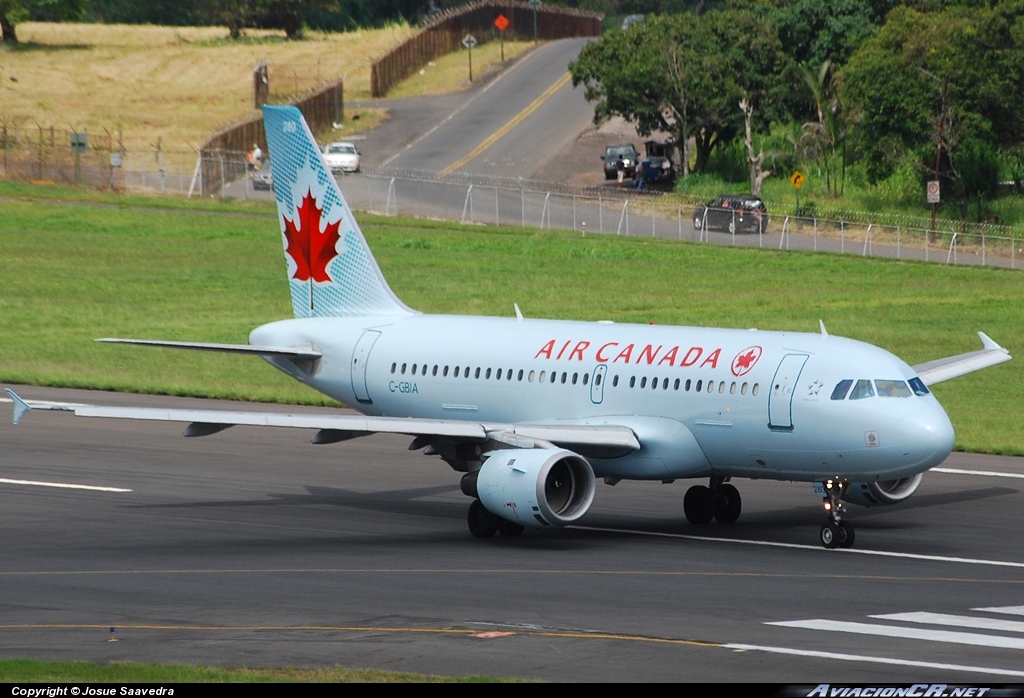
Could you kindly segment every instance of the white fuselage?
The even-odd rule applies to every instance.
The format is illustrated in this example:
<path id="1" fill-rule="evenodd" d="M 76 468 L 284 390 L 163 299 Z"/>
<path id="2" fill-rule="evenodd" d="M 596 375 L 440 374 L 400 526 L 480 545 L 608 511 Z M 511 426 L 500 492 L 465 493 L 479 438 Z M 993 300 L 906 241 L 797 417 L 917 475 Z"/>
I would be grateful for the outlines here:
<path id="1" fill-rule="evenodd" d="M 281 346 L 311 344 L 323 354 L 310 374 L 285 361 L 271 360 L 274 365 L 312 387 L 368 415 L 472 421 L 487 424 L 628 425 L 643 445 L 639 451 L 619 458 L 590 459 L 596 476 L 651 480 L 713 476 L 805 480 L 842 477 L 861 482 L 906 477 L 935 466 L 947 457 L 953 445 L 953 428 L 932 394 L 833 399 L 833 391 L 841 381 L 910 381 L 916 374 L 904 361 L 877 347 L 845 338 L 817 334 L 460 316 L 413 315 L 375 318 L 323 318 L 288 320 L 261 326 L 250 335 L 250 344 Z"/>

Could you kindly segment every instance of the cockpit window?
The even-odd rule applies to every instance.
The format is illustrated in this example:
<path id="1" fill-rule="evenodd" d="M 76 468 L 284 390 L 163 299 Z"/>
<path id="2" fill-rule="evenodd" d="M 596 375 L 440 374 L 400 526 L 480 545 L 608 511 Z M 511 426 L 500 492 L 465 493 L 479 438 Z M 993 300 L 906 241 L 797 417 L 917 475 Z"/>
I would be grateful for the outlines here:
<path id="1" fill-rule="evenodd" d="M 839 382 L 834 389 L 831 396 L 831 400 L 844 400 L 853 382 L 850 378 Z"/>
<path id="2" fill-rule="evenodd" d="M 849 398 L 853 400 L 868 398 L 874 396 L 874 390 L 871 381 L 862 379 L 857 381 Z"/>
<path id="3" fill-rule="evenodd" d="M 909 382 L 910 387 L 916 396 L 922 396 L 926 395 L 930 392 L 923 382 L 919 377 L 914 377 Z"/>
<path id="4" fill-rule="evenodd" d="M 875 380 L 875 385 L 877 392 L 880 397 L 890 397 L 905 398 L 911 396 L 911 392 L 905 382 L 897 380 Z"/>

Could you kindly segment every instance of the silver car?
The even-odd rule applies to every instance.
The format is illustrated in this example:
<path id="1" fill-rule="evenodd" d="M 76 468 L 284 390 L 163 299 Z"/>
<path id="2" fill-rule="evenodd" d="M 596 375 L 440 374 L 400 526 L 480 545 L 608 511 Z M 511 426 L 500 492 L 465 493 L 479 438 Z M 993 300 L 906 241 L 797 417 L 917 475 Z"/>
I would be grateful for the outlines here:
<path id="1" fill-rule="evenodd" d="M 351 173 L 360 171 L 360 154 L 356 147 L 350 142 L 337 142 L 327 145 L 324 151 L 324 158 L 329 168 L 332 173 L 342 172 Z"/>

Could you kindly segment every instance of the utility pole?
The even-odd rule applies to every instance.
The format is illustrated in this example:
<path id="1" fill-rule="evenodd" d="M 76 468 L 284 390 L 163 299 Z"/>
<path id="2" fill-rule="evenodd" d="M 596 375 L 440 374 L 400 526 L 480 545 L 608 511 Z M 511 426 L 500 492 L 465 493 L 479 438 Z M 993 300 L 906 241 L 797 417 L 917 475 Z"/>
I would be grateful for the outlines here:
<path id="1" fill-rule="evenodd" d="M 939 181 L 939 173 L 941 161 L 941 154 L 944 135 L 944 127 L 946 120 L 948 85 L 948 78 L 942 80 L 925 69 L 918 67 L 919 71 L 942 85 L 941 92 L 941 103 L 936 141 L 936 152 L 933 175 L 935 183 Z M 932 209 L 930 239 L 934 242 L 936 238 L 936 215 L 938 203 L 932 202 Z"/>

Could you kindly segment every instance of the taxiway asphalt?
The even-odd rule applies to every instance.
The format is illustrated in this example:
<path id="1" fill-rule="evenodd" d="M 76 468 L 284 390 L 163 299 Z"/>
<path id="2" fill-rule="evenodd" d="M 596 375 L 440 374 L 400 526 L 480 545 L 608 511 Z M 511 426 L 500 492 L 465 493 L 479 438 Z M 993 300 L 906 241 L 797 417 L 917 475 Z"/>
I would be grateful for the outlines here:
<path id="1" fill-rule="evenodd" d="M 918 493 L 900 507 L 850 510 L 858 545 L 851 551 L 826 551 L 815 543 L 823 514 L 809 484 L 740 481 L 744 515 L 732 526 L 691 527 L 682 516 L 681 501 L 689 482 L 600 484 L 594 506 L 578 527 L 482 541 L 471 538 L 464 519 L 469 500 L 458 491 L 458 476 L 439 460 L 408 451 L 406 437 L 379 436 L 313 447 L 308 431 L 236 427 L 211 437 L 183 439 L 179 425 L 83 419 L 65 413 L 39 412 L 13 427 L 5 415 L 0 431 L 0 656 L 63 660 L 188 662 L 231 666 L 342 665 L 428 673 L 515 676 L 557 681 L 1014 682 L 1024 681 L 1024 548 L 1016 534 L 1024 497 L 1024 459 L 957 454 L 925 478 Z M 64 402 L 217 408 L 230 403 L 24 387 L 24 397 Z"/>

